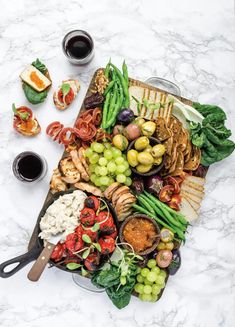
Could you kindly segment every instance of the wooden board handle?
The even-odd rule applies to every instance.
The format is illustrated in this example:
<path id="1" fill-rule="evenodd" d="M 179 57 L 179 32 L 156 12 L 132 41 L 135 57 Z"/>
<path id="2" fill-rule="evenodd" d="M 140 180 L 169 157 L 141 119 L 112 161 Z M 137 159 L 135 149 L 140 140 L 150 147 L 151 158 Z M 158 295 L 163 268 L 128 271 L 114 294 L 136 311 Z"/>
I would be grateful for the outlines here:
<path id="1" fill-rule="evenodd" d="M 56 245 L 48 242 L 47 243 L 40 255 L 36 261 L 31 268 L 27 276 L 30 281 L 38 281 L 38 280 L 40 277 L 45 268 Z"/>

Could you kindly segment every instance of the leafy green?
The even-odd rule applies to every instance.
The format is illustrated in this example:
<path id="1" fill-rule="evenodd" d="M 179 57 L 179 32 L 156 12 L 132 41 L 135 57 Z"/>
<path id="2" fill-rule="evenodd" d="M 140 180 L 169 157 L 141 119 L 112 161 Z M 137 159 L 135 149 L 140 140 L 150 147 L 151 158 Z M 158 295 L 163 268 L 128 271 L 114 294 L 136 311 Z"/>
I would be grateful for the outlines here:
<path id="1" fill-rule="evenodd" d="M 79 268 L 83 265 L 80 264 L 71 262 L 72 263 L 69 263 L 65 266 L 70 270 L 74 270 Z"/>
<path id="2" fill-rule="evenodd" d="M 29 112 L 23 112 L 17 111 L 16 106 L 15 108 L 15 104 L 12 104 L 12 109 L 15 115 L 20 117 L 22 120 L 26 120 L 28 119 L 30 115 Z"/>
<path id="3" fill-rule="evenodd" d="M 91 239 L 87 234 L 83 234 L 82 237 L 82 239 L 84 242 L 90 244 L 88 243 L 92 243 Z"/>
<path id="4" fill-rule="evenodd" d="M 47 90 L 41 91 L 43 92 L 38 92 L 35 90 L 30 86 L 24 82 L 23 82 L 22 86 L 26 97 L 29 102 L 33 104 L 38 104 L 44 102 L 44 101 L 47 96 L 48 91 Z"/>
<path id="5" fill-rule="evenodd" d="M 41 92 L 38 92 L 31 87 L 31 86 L 24 82 L 22 84 L 23 90 L 28 101 L 33 104 L 38 104 L 44 102 L 47 96 L 48 90 L 45 90 Z M 32 62 L 32 65 L 45 75 L 47 72 L 48 71 L 45 65 L 37 58 L 36 61 Z"/>
<path id="6" fill-rule="evenodd" d="M 122 252 L 122 258 L 118 260 L 110 262 L 109 266 L 93 273 L 92 280 L 91 278 L 92 283 L 98 287 L 105 288 L 107 294 L 115 306 L 120 309 L 128 305 L 130 301 L 132 292 L 136 281 L 135 277 L 137 273 L 136 259 L 142 259 L 142 257 L 137 256 L 133 253 L 125 250 L 121 250 L 117 245 L 117 250 Z M 125 276 L 125 282 L 123 282 L 123 276 Z"/>
<path id="7" fill-rule="evenodd" d="M 43 64 L 37 57 L 36 61 L 32 62 L 32 65 L 36 68 L 43 74 L 45 75 L 47 72 L 48 71 L 45 65 L 46 64 Z"/>
<path id="8" fill-rule="evenodd" d="M 69 92 L 70 90 L 70 85 L 67 83 L 63 83 L 61 87 L 64 98 Z"/>
<path id="9" fill-rule="evenodd" d="M 82 258 L 85 259 L 89 256 L 90 252 L 90 248 L 89 248 L 83 252 Z"/>
<path id="10" fill-rule="evenodd" d="M 223 159 L 227 157 L 234 151 L 235 147 L 235 143 L 227 138 L 231 136 L 231 131 L 225 127 L 224 123 L 227 117 L 223 110 L 220 107 L 212 105 L 205 105 L 197 103 L 193 103 L 193 107 L 201 113 L 205 117 L 202 122 L 202 124 L 198 123 L 190 122 L 189 126 L 190 128 L 190 138 L 193 144 L 198 147 L 202 149 L 201 165 L 208 166 Z"/>

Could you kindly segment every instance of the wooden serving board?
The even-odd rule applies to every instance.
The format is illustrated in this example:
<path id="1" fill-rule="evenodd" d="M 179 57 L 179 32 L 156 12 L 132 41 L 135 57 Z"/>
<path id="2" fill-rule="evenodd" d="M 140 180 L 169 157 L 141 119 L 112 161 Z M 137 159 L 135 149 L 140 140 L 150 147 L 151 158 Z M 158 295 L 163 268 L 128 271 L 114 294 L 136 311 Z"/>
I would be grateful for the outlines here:
<path id="1" fill-rule="evenodd" d="M 170 93 L 163 90 L 147 84 L 143 82 L 130 78 L 129 79 L 129 86 L 140 86 L 145 88 L 145 89 L 162 92 L 163 93 L 168 94 Z M 38 235 L 37 232 L 37 224 L 39 221 L 40 217 L 39 215 L 35 224 L 35 227 L 31 236 L 28 246 L 28 250 L 32 249 L 33 246 L 37 240 Z M 97 71 L 96 71 L 93 76 L 85 96 L 86 97 L 92 94 L 91 90 L 94 89 L 94 82 L 95 76 Z M 179 96 L 173 95 L 176 97 L 185 104 L 192 105 L 192 101 L 188 99 Z M 45 207 L 47 202 L 51 200 L 52 194 L 49 189 L 43 205 L 42 209 Z M 86 110 L 84 105 L 84 101 L 83 101 L 77 117 Z M 62 157 L 62 158 L 67 154 L 64 150 Z M 160 298 L 164 290 L 163 288 L 158 299 Z M 133 295 L 135 296 L 137 295 L 134 291 Z M 166 282 L 167 284 L 168 275 L 166 278 Z"/>

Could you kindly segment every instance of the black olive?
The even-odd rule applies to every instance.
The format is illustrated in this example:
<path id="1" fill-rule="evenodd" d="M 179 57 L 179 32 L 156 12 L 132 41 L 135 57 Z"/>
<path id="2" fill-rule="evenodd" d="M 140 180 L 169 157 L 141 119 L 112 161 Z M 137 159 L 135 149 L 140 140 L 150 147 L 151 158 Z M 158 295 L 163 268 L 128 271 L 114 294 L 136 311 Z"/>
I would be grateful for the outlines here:
<path id="1" fill-rule="evenodd" d="M 87 197 L 85 200 L 85 207 L 93 209 L 95 208 L 95 204 L 93 199 L 91 197 Z"/>

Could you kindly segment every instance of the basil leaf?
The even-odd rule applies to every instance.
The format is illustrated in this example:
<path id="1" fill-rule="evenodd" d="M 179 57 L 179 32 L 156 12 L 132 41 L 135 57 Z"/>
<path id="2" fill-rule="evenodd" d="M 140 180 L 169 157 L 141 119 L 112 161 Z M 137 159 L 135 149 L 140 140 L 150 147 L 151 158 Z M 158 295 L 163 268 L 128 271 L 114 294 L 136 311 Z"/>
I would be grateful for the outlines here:
<path id="1" fill-rule="evenodd" d="M 81 271 L 83 277 L 84 277 L 88 275 L 88 273 L 82 266 Z"/>
<path id="2" fill-rule="evenodd" d="M 82 258 L 85 259 L 89 256 L 90 252 L 90 248 L 86 250 L 83 252 Z"/>
<path id="3" fill-rule="evenodd" d="M 69 92 L 70 90 L 70 85 L 68 83 L 64 83 L 64 85 L 63 83 L 61 87 L 64 98 Z"/>
<path id="4" fill-rule="evenodd" d="M 87 234 L 83 234 L 82 237 L 82 239 L 84 242 L 89 244 L 92 243 L 91 239 Z"/>
<path id="5" fill-rule="evenodd" d="M 32 65 L 36 68 L 42 73 L 45 75 L 45 74 L 47 71 L 47 69 L 45 65 L 37 58 L 36 61 L 32 62 Z"/>
<path id="6" fill-rule="evenodd" d="M 17 111 L 16 106 L 15 108 L 15 104 L 12 104 L 12 109 L 15 115 L 19 117 L 23 120 L 27 120 L 29 118 L 30 114 L 27 112 L 21 112 Z"/>
<path id="7" fill-rule="evenodd" d="M 100 227 L 99 223 L 95 223 L 93 227 L 91 229 L 92 232 L 95 232 L 99 230 L 100 228 Z"/>
<path id="8" fill-rule="evenodd" d="M 94 247 L 100 252 L 101 252 L 101 247 L 99 243 L 93 243 Z"/>
<path id="9" fill-rule="evenodd" d="M 22 86 L 26 97 L 29 102 L 33 104 L 38 104 L 44 102 L 45 98 L 46 99 L 48 91 L 46 90 L 39 92 L 35 91 L 32 87 L 25 83 L 23 83 Z"/>
<path id="10" fill-rule="evenodd" d="M 74 270 L 79 268 L 83 265 L 80 264 L 71 262 L 72 263 L 69 263 L 65 266 L 70 270 Z"/>

